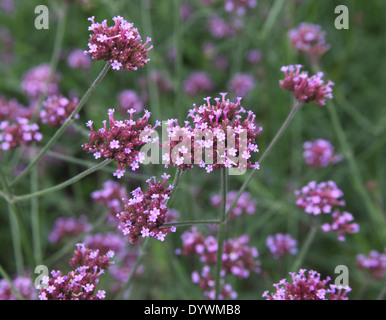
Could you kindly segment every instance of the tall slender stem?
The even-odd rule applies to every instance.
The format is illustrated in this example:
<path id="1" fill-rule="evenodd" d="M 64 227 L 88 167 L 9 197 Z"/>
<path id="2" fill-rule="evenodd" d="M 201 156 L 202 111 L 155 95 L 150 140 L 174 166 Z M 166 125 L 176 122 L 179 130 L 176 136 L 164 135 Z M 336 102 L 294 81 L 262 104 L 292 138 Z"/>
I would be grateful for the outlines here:
<path id="1" fill-rule="evenodd" d="M 107 159 L 102 162 L 88 169 L 69 179 L 57 185 L 41 190 L 37 191 L 33 193 L 23 195 L 13 196 L 13 200 L 16 201 L 21 201 L 29 199 L 47 194 L 51 192 L 57 191 L 66 187 L 82 179 L 92 173 L 104 167 L 109 164 L 112 160 L 111 159 Z"/>
<path id="2" fill-rule="evenodd" d="M 215 299 L 219 298 L 220 289 L 221 275 L 222 264 L 223 246 L 224 241 L 225 237 L 226 218 L 226 209 L 227 187 L 227 173 L 226 168 L 221 168 L 221 196 L 222 200 L 220 208 L 220 223 L 218 232 L 217 247 L 216 275 L 215 280 L 216 278 L 215 291 Z"/>
<path id="3" fill-rule="evenodd" d="M 290 270 L 296 272 L 297 272 L 300 266 L 303 261 L 305 256 L 308 251 L 315 236 L 317 231 L 317 226 L 313 225 L 311 226 L 306 239 L 297 257 Z"/>
<path id="4" fill-rule="evenodd" d="M 107 73 L 110 67 L 110 62 L 107 62 L 101 72 L 86 92 L 79 102 L 77 106 L 68 118 L 63 124 L 55 133 L 51 138 L 41 150 L 40 152 L 28 165 L 10 184 L 12 186 L 21 180 L 25 175 L 31 171 L 32 167 L 34 167 L 37 163 L 50 148 L 54 143 L 61 135 L 67 127 L 75 118 L 75 117 L 80 111 L 86 102 L 97 86 L 101 81 Z"/>
<path id="5" fill-rule="evenodd" d="M 261 164 L 268 155 L 275 144 L 286 129 L 293 118 L 296 112 L 301 106 L 302 104 L 296 100 L 294 100 L 294 104 L 290 112 L 280 128 L 262 155 L 259 160 L 259 164 Z M 252 170 L 240 188 L 235 198 L 232 202 L 226 213 L 228 217 L 231 211 L 232 211 L 241 195 L 245 190 L 248 184 L 257 170 Z"/>

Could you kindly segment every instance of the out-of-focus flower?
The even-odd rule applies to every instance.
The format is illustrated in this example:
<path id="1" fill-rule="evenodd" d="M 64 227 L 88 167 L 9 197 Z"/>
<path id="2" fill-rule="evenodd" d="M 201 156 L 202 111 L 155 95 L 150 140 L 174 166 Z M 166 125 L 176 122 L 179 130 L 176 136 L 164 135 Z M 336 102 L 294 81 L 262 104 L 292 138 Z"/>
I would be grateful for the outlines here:
<path id="1" fill-rule="evenodd" d="M 256 207 L 257 203 L 255 199 L 252 199 L 250 194 L 248 191 L 244 191 L 240 196 L 236 204 L 230 213 L 229 218 L 237 216 L 241 216 L 244 212 L 245 213 L 250 215 L 256 213 Z M 236 197 L 238 193 L 237 190 L 232 190 L 227 193 L 226 198 L 226 209 L 227 211 Z M 220 194 L 216 194 L 211 196 L 211 204 L 215 207 L 221 207 L 222 198 Z"/>
<path id="2" fill-rule="evenodd" d="M 95 32 L 90 35 L 88 46 L 89 46 L 89 50 L 84 52 L 87 54 L 91 54 L 94 60 L 99 60 L 110 61 L 112 68 L 118 70 L 122 68 L 126 70 L 134 70 L 145 65 L 150 59 L 147 58 L 148 52 L 152 47 L 144 48 L 151 40 L 148 36 L 145 43 L 143 43 L 137 29 L 133 27 L 133 23 L 128 22 L 120 16 L 113 17 L 113 18 L 115 25 L 110 28 L 107 24 L 107 20 L 105 20 L 101 23 L 96 23 L 93 16 L 87 20 L 92 21 L 89 30 Z"/>
<path id="3" fill-rule="evenodd" d="M 256 82 L 254 77 L 248 74 L 242 73 L 236 73 L 230 80 L 227 85 L 228 88 L 233 95 L 240 97 L 245 97 L 255 86 L 255 82 Z"/>
<path id="4" fill-rule="evenodd" d="M 269 291 L 265 291 L 262 296 L 269 300 L 348 300 L 347 294 L 351 291 L 351 287 L 340 288 L 332 284 L 328 285 L 331 279 L 330 276 L 323 280 L 321 280 L 321 275 L 317 272 L 313 270 L 300 269 L 298 273 L 290 272 L 292 282 L 286 279 L 282 279 L 279 283 L 273 285 L 277 290 L 269 296 Z"/>
<path id="5" fill-rule="evenodd" d="M 243 22 L 241 20 L 234 18 L 229 22 L 227 22 L 223 19 L 220 17 L 216 16 L 212 16 L 208 18 L 208 30 L 212 36 L 213 37 L 217 39 L 227 38 L 228 37 L 232 37 L 238 34 L 239 32 L 244 26 Z"/>
<path id="6" fill-rule="evenodd" d="M 128 110 L 133 109 L 137 112 L 139 112 L 143 110 L 143 102 L 135 91 L 130 89 L 129 89 L 121 91 L 118 95 L 118 102 L 120 110 L 124 113 L 128 113 Z"/>
<path id="7" fill-rule="evenodd" d="M 148 186 L 147 190 L 144 193 L 140 187 L 131 192 L 132 197 L 129 199 L 124 199 L 125 204 L 123 210 L 117 214 L 120 224 L 118 227 L 128 239 L 130 243 L 134 244 L 140 237 L 144 238 L 149 237 L 164 241 L 165 237 L 170 231 L 175 232 L 177 228 L 163 226 L 166 220 L 166 216 L 167 210 L 166 203 L 170 196 L 172 188 L 172 185 L 166 186 L 166 180 L 171 177 L 166 174 L 162 174 L 163 182 L 158 182 L 155 177 L 147 180 Z"/>
<path id="8" fill-rule="evenodd" d="M 24 276 L 19 276 L 15 277 L 12 281 L 13 286 L 17 292 L 21 295 L 21 297 L 27 300 L 34 300 L 37 298 L 36 289 L 32 281 L 31 277 L 26 275 L 22 275 Z M 0 279 L 0 300 L 18 300 L 19 298 L 12 292 L 12 288 L 9 282 L 5 279 Z"/>
<path id="9" fill-rule="evenodd" d="M 28 108 L 23 105 L 20 103 L 15 99 L 7 99 L 3 96 L 0 95 L 0 121 L 5 120 L 10 120 L 14 121 L 18 118 L 30 118 L 33 112 L 33 108 Z"/>
<path id="10" fill-rule="evenodd" d="M 338 199 L 343 196 L 343 192 L 338 188 L 334 181 L 321 182 L 319 184 L 314 181 L 311 181 L 305 186 L 300 189 L 295 191 L 296 201 L 296 205 L 301 208 L 307 213 L 315 215 L 318 215 L 322 213 L 331 213 L 334 206 L 345 206 L 345 201 Z"/>
<path id="11" fill-rule="evenodd" d="M 51 69 L 49 65 L 44 63 L 36 67 L 33 67 L 24 74 L 22 79 L 21 86 L 22 91 L 31 99 L 36 99 L 42 94 L 53 95 L 59 93 L 58 84 L 60 77 L 57 73 L 51 75 Z"/>
<path id="12" fill-rule="evenodd" d="M 304 53 L 309 56 L 312 62 L 318 62 L 321 56 L 330 49 L 330 45 L 326 43 L 325 36 L 325 32 L 321 28 L 321 26 L 313 24 L 303 22 L 296 28 L 289 30 L 288 34 L 290 41 L 292 47 L 298 52 Z"/>
<path id="13" fill-rule="evenodd" d="M 213 80 L 209 74 L 203 71 L 197 71 L 190 73 L 184 81 L 183 86 L 185 93 L 192 96 L 201 93 L 207 93 L 213 90 L 214 88 L 214 84 Z"/>
<path id="14" fill-rule="evenodd" d="M 104 127 L 95 132 L 93 129 L 93 121 L 89 120 L 86 125 L 92 130 L 89 136 L 89 142 L 82 145 L 83 150 L 94 155 L 96 159 L 102 157 L 116 161 L 118 165 L 118 169 L 113 175 L 120 179 L 123 176 L 127 166 L 130 166 L 134 172 L 145 159 L 145 154 L 138 151 L 139 147 L 148 142 L 154 142 L 150 135 L 155 132 L 154 128 L 160 124 L 158 123 L 153 127 L 147 123 L 150 116 L 150 112 L 146 110 L 144 116 L 134 121 L 132 116 L 136 111 L 133 109 L 127 110 L 130 115 L 130 120 L 114 120 L 114 109 L 108 109 L 109 125 L 107 129 L 106 120 L 103 121 Z"/>
<path id="15" fill-rule="evenodd" d="M 331 224 L 327 223 L 323 224 L 321 227 L 323 231 L 328 232 L 332 231 L 338 234 L 338 240 L 341 241 L 345 241 L 345 235 L 346 233 L 350 234 L 359 232 L 359 225 L 356 223 L 351 223 L 354 219 L 353 215 L 350 213 L 345 211 L 341 213 L 338 209 L 332 213 L 332 216 L 333 220 Z"/>
<path id="16" fill-rule="evenodd" d="M 201 273 L 194 271 L 191 276 L 193 283 L 198 284 L 203 291 L 204 297 L 209 300 L 213 300 L 216 299 L 215 282 L 216 284 L 214 277 L 210 274 L 211 270 L 209 266 L 205 265 L 202 269 Z M 229 298 L 232 299 L 237 299 L 237 292 L 233 290 L 231 285 L 226 283 L 222 283 L 218 298 L 220 300 L 224 300 Z"/>
<path id="17" fill-rule="evenodd" d="M 293 239 L 291 235 L 287 234 L 278 233 L 273 235 L 268 236 L 266 240 L 266 244 L 275 259 L 279 259 L 289 254 L 294 255 L 298 252 L 297 247 L 297 240 Z"/>
<path id="18" fill-rule="evenodd" d="M 73 49 L 69 54 L 67 58 L 67 62 L 68 66 L 74 69 L 87 69 L 91 67 L 91 58 L 88 56 L 84 54 L 83 50 L 79 49 Z"/>
<path id="19" fill-rule="evenodd" d="M 226 12 L 230 12 L 235 13 L 238 15 L 245 15 L 248 9 L 249 10 L 255 8 L 257 4 L 257 0 L 227 0 L 225 1 L 225 5 L 224 7 Z"/>
<path id="20" fill-rule="evenodd" d="M 281 69 L 285 76 L 285 79 L 279 81 L 280 86 L 284 89 L 289 91 L 293 93 L 295 97 L 299 102 L 306 103 L 314 101 L 319 105 L 325 105 L 325 99 L 327 98 L 331 99 L 333 98 L 331 85 L 332 86 L 335 84 L 329 79 L 326 85 L 322 79 L 324 73 L 319 72 L 315 75 L 309 77 L 307 72 L 304 71 L 300 72 L 302 65 L 290 65 L 288 66 L 283 66 Z"/>
<path id="21" fill-rule="evenodd" d="M 46 100 L 42 104 L 43 108 L 40 112 L 40 121 L 45 124 L 55 127 L 59 127 L 66 121 L 78 104 L 78 98 L 76 97 L 67 98 L 62 95 L 58 94 L 56 95 L 52 95 L 48 96 Z M 75 114 L 75 119 L 79 118 L 79 114 Z"/>
<path id="22" fill-rule="evenodd" d="M 307 165 L 314 167 L 325 167 L 330 164 L 334 164 L 342 160 L 343 156 L 334 153 L 334 146 L 329 141 L 322 139 L 317 139 L 313 141 L 308 141 L 303 144 L 304 149 L 303 156 Z"/>
<path id="23" fill-rule="evenodd" d="M 16 148 L 22 145 L 27 146 L 34 142 L 39 142 L 42 138 L 42 134 L 38 132 L 39 126 L 35 123 L 30 124 L 28 118 L 17 118 L 15 122 L 11 123 L 7 120 L 0 122 L 0 149 L 5 150 Z"/>
<path id="24" fill-rule="evenodd" d="M 371 250 L 367 257 L 363 254 L 358 254 L 357 257 L 357 263 L 358 268 L 368 271 L 374 279 L 380 280 L 384 278 L 386 274 L 386 249 L 385 251 L 381 253 L 375 250 Z"/>
<path id="25" fill-rule="evenodd" d="M 91 230 L 91 224 L 87 220 L 86 216 L 81 216 L 79 217 L 61 217 L 57 218 L 51 231 L 48 238 L 51 243 L 58 243 L 66 237 L 72 237 Z"/>
<path id="26" fill-rule="evenodd" d="M 261 50 L 257 49 L 252 49 L 248 51 L 247 50 L 246 56 L 246 60 L 250 65 L 256 64 L 260 62 L 262 58 L 262 54 Z"/>

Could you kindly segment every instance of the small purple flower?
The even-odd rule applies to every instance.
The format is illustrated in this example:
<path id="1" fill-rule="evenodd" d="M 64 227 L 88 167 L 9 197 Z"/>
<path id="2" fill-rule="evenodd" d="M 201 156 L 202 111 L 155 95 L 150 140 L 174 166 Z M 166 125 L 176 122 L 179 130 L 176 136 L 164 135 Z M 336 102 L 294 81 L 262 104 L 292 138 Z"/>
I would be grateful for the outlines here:
<path id="1" fill-rule="evenodd" d="M 304 151 L 303 156 L 307 165 L 314 167 L 325 167 L 330 164 L 334 164 L 342 160 L 342 155 L 335 154 L 333 145 L 329 141 L 322 139 L 317 139 L 313 141 L 308 141 L 303 144 Z"/>
<path id="2" fill-rule="evenodd" d="M 293 255 L 297 253 L 297 241 L 291 237 L 292 236 L 288 234 L 284 234 L 279 233 L 272 235 L 268 236 L 266 240 L 266 244 L 275 259 L 283 258 L 285 256 L 289 254 Z"/>
<path id="3" fill-rule="evenodd" d="M 245 97 L 255 86 L 255 81 L 254 77 L 248 74 L 244 73 L 237 73 L 232 77 L 227 86 L 231 93 L 238 97 Z"/>
<path id="4" fill-rule="evenodd" d="M 214 84 L 213 80 L 210 75 L 205 72 L 201 71 L 195 71 L 188 75 L 188 77 L 184 80 L 183 87 L 184 90 L 187 94 L 192 96 L 201 93 L 206 93 L 211 92 L 214 88 Z"/>

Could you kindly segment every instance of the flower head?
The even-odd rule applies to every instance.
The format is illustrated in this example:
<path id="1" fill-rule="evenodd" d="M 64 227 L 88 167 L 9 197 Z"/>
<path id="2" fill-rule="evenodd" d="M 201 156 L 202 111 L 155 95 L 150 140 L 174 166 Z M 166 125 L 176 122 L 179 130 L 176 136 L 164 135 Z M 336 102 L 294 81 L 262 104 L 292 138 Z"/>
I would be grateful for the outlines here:
<path id="1" fill-rule="evenodd" d="M 248 74 L 244 73 L 237 73 L 232 77 L 228 84 L 228 88 L 232 94 L 237 95 L 235 96 L 243 97 L 255 87 L 255 81 L 254 77 Z"/>
<path id="2" fill-rule="evenodd" d="M 333 164 L 338 162 L 342 160 L 342 155 L 335 154 L 333 145 L 329 141 L 322 139 L 317 139 L 313 141 L 308 141 L 303 144 L 304 149 L 303 156 L 307 165 L 314 167 L 325 167 L 329 165 L 329 164 Z"/>
<path id="3" fill-rule="evenodd" d="M 236 204 L 230 213 L 229 218 L 237 216 L 241 216 L 244 212 L 245 213 L 250 215 L 256 213 L 256 204 L 257 206 L 256 200 L 252 198 L 250 193 L 248 191 L 244 191 L 240 196 Z M 227 193 L 226 200 L 226 210 L 228 210 L 231 205 L 238 194 L 238 190 L 232 190 Z M 220 207 L 222 199 L 220 194 L 216 194 L 211 196 L 211 204 L 215 207 Z"/>
<path id="4" fill-rule="evenodd" d="M 144 160 L 144 155 L 138 151 L 139 147 L 151 140 L 150 135 L 155 132 L 154 128 L 147 123 L 151 113 L 146 110 L 144 116 L 134 121 L 133 116 L 135 110 L 131 108 L 130 116 L 130 120 L 118 121 L 114 119 L 114 109 L 108 109 L 109 123 L 109 129 L 103 120 L 104 127 L 94 132 L 92 121 L 88 121 L 87 125 L 91 130 L 89 137 L 89 142 L 82 145 L 83 149 L 89 153 L 93 153 L 95 158 L 102 157 L 115 160 L 118 164 L 118 169 L 114 174 L 117 178 L 121 178 L 126 170 L 126 166 L 130 166 L 134 172 Z"/>
<path id="5" fill-rule="evenodd" d="M 51 231 L 48 238 L 51 243 L 56 243 L 60 242 L 64 238 L 70 236 L 75 236 L 84 232 L 91 230 L 91 224 L 89 224 L 85 216 L 80 216 L 79 218 L 73 217 L 61 217 L 57 218 Z"/>
<path id="6" fill-rule="evenodd" d="M 326 85 L 322 79 L 324 73 L 319 72 L 315 75 L 309 77 L 307 72 L 304 71 L 300 72 L 302 65 L 290 65 L 288 66 L 283 66 L 281 69 L 285 76 L 285 79 L 279 81 L 280 86 L 284 89 L 292 92 L 297 100 L 302 103 L 306 103 L 314 101 L 319 105 L 325 105 L 325 99 L 328 98 L 333 99 L 331 86 L 335 84 L 329 80 Z"/>
<path id="7" fill-rule="evenodd" d="M 37 297 L 36 292 L 36 288 L 35 288 L 31 277 L 27 275 L 21 275 L 17 276 L 12 280 L 12 284 L 14 288 L 21 296 L 23 298 L 27 300 L 35 300 Z M 7 279 L 0 279 L 0 300 L 18 300 L 18 297 L 14 294 L 11 286 Z"/>
<path id="8" fill-rule="evenodd" d="M 205 72 L 201 71 L 195 71 L 188 75 L 188 77 L 184 80 L 183 87 L 184 90 L 187 94 L 192 96 L 203 92 L 208 92 L 212 91 L 214 87 L 214 83 L 213 80 L 210 75 Z"/>
<path id="9" fill-rule="evenodd" d="M 43 123 L 51 125 L 49 126 L 57 127 L 61 126 L 67 119 L 71 114 L 78 104 L 78 100 L 75 96 L 69 99 L 61 95 L 57 94 L 58 95 L 52 95 L 47 98 L 42 104 L 43 108 L 40 112 L 40 121 Z M 74 118 L 79 118 L 78 113 Z"/>
<path id="10" fill-rule="evenodd" d="M 345 241 L 345 235 L 346 233 L 350 234 L 359 232 L 359 226 L 357 223 L 353 223 L 354 218 L 352 214 L 346 211 L 342 212 L 337 210 L 332 213 L 333 222 L 329 223 L 324 223 L 321 227 L 324 232 L 328 232 L 331 231 L 337 233 L 339 241 Z"/>
<path id="11" fill-rule="evenodd" d="M 268 300 L 348 300 L 347 293 L 351 291 L 350 287 L 342 288 L 338 288 L 334 285 L 328 285 L 328 282 L 332 279 L 329 277 L 321 281 L 321 275 L 317 272 L 313 270 L 300 269 L 298 273 L 290 272 L 291 277 L 291 281 L 287 281 L 287 279 L 283 279 L 278 283 L 273 285 L 277 290 L 269 296 L 269 291 L 264 291 L 263 296 Z"/>
<path id="12" fill-rule="evenodd" d="M 296 205 L 301 208 L 305 210 L 305 212 L 310 214 L 317 215 L 324 213 L 331 213 L 333 207 L 338 206 L 345 206 L 345 201 L 340 199 L 343 195 L 343 193 L 336 185 L 333 181 L 322 182 L 318 184 L 314 181 L 311 181 L 305 186 L 300 189 L 295 191 L 296 201 Z"/>
<path id="13" fill-rule="evenodd" d="M 375 250 L 371 250 L 367 257 L 363 254 L 358 254 L 357 257 L 357 264 L 358 268 L 368 271 L 374 279 L 380 280 L 384 278 L 386 274 L 386 250 L 383 252 L 379 252 Z"/>
<path id="14" fill-rule="evenodd" d="M 100 60 L 109 61 L 114 69 L 119 70 L 122 68 L 128 70 L 134 70 L 145 65 L 150 59 L 147 58 L 148 52 L 152 47 L 145 49 L 145 46 L 152 40 L 148 37 L 145 43 L 143 43 L 137 29 L 133 27 L 133 23 L 129 23 L 120 16 L 113 17 L 114 26 L 109 27 L 105 19 L 102 23 L 96 23 L 93 16 L 87 20 L 92 21 L 89 30 L 94 33 L 90 35 L 89 42 L 89 50 L 84 52 L 87 54 L 91 54 L 94 60 Z"/>
<path id="15" fill-rule="evenodd" d="M 225 3 L 225 11 L 228 12 L 236 13 L 238 15 L 245 15 L 248 9 L 249 10 L 255 8 L 257 4 L 257 0 L 226 0 Z"/>
<path id="16" fill-rule="evenodd" d="M 266 244 L 268 247 L 274 258 L 277 259 L 281 258 L 288 254 L 292 254 L 293 255 L 297 253 L 297 241 L 291 237 L 292 236 L 288 234 L 284 234 L 279 233 L 272 235 L 268 236 L 266 240 Z"/>
<path id="17" fill-rule="evenodd" d="M 166 208 L 166 203 L 170 196 L 172 188 L 171 186 L 166 186 L 166 176 L 164 175 L 163 181 L 159 182 L 154 177 L 147 180 L 148 186 L 147 190 L 144 193 L 140 187 L 131 192 L 132 197 L 128 199 L 124 199 L 124 205 L 123 210 L 116 215 L 120 223 L 118 227 L 122 232 L 128 238 L 129 242 L 133 244 L 141 237 L 143 238 L 150 237 L 163 241 L 165 237 L 170 231 L 174 232 L 176 227 L 167 227 L 162 225 L 166 222 L 167 206 Z"/>

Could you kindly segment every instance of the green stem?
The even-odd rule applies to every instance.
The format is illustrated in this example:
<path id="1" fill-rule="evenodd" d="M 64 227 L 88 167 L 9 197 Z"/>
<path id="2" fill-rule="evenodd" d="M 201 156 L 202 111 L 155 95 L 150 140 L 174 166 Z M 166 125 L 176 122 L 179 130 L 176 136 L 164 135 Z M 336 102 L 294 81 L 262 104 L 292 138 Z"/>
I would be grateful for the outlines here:
<path id="1" fill-rule="evenodd" d="M 182 118 L 182 110 L 183 112 L 182 103 L 182 89 L 181 85 L 182 81 L 182 50 L 183 46 L 181 46 L 181 37 L 180 4 L 180 0 L 173 0 L 173 28 L 174 30 L 173 35 L 174 49 L 176 54 L 175 61 L 175 84 L 174 82 L 176 98 L 175 99 L 175 108 L 178 112 L 179 118 Z"/>
<path id="2" fill-rule="evenodd" d="M 295 261 L 290 270 L 296 272 L 297 272 L 300 266 L 303 261 L 305 256 L 308 251 L 315 236 L 318 229 L 317 226 L 313 225 L 311 226 L 306 239 Z"/>
<path id="3" fill-rule="evenodd" d="M 286 129 L 293 118 L 296 112 L 301 106 L 302 104 L 296 100 L 294 100 L 294 104 L 291 111 L 290 112 L 277 133 L 276 134 L 273 139 L 263 153 L 259 160 L 259 164 L 261 164 L 268 155 L 275 144 Z M 226 213 L 228 217 L 231 211 L 232 211 L 241 195 L 245 190 L 248 184 L 257 170 L 252 170 L 251 172 L 242 185 L 239 190 L 238 193 L 228 209 Z"/>
<path id="4" fill-rule="evenodd" d="M 221 168 L 221 196 L 222 200 L 220 208 L 220 223 L 218 232 L 217 247 L 217 256 L 216 269 L 215 282 L 216 280 L 215 289 L 215 299 L 218 300 L 220 291 L 221 273 L 222 265 L 223 245 L 225 237 L 226 217 L 227 219 L 226 213 L 226 209 L 227 187 L 227 173 L 226 168 Z"/>
<path id="5" fill-rule="evenodd" d="M 40 152 L 29 164 L 9 185 L 12 186 L 19 182 L 25 175 L 31 171 L 31 170 L 49 149 L 54 143 L 61 135 L 67 127 L 75 118 L 75 117 L 80 111 L 86 102 L 97 86 L 101 81 L 107 73 L 110 67 L 110 62 L 107 62 L 101 72 L 86 92 L 79 102 L 77 106 L 73 111 L 69 117 L 63 124 L 55 133 L 52 137 L 41 150 Z"/>
<path id="6" fill-rule="evenodd" d="M 175 222 L 165 223 L 163 226 L 169 227 L 174 226 L 188 226 L 204 224 L 221 224 L 222 222 L 222 221 L 217 219 L 214 219 L 210 220 L 197 220 L 185 221 Z"/>
<path id="7" fill-rule="evenodd" d="M 40 236 L 39 210 L 39 205 L 37 196 L 31 199 L 31 225 L 32 231 L 33 247 L 34 257 L 36 265 L 40 265 L 42 261 L 42 254 Z M 38 191 L 38 167 L 36 166 L 32 169 L 30 182 L 31 186 L 31 192 L 32 194 Z"/>
<path id="8" fill-rule="evenodd" d="M 88 169 L 69 179 L 59 184 L 52 187 L 51 187 L 28 194 L 23 195 L 13 196 L 13 201 L 17 201 L 16 202 L 25 200 L 40 196 L 47 194 L 51 192 L 57 191 L 66 187 L 80 180 L 94 172 L 104 167 L 109 164 L 112 160 L 111 159 L 107 159 L 102 162 L 98 164 L 93 167 Z"/>

